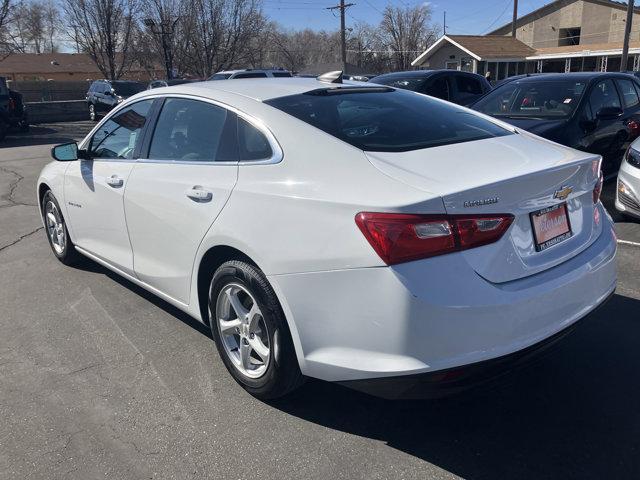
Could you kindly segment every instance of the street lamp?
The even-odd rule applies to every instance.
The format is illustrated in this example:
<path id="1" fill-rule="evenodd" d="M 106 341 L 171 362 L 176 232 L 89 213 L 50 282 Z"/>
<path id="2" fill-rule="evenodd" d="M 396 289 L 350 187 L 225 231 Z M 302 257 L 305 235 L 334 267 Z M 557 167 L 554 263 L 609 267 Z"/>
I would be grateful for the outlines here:
<path id="1" fill-rule="evenodd" d="M 171 80 L 173 76 L 172 57 L 170 42 L 167 41 L 167 37 L 173 35 L 178 18 L 172 22 L 168 20 L 162 20 L 159 25 L 152 18 L 147 18 L 143 20 L 144 25 L 150 30 L 152 34 L 160 36 L 164 58 L 167 80 Z"/>

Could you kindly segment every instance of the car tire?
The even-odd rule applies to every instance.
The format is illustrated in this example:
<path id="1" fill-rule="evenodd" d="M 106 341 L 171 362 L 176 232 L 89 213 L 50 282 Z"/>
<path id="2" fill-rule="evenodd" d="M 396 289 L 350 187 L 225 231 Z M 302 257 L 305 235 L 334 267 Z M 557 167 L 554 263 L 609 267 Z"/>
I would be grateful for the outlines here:
<path id="1" fill-rule="evenodd" d="M 300 371 L 291 336 L 286 319 L 275 293 L 263 273 L 256 266 L 243 261 L 233 260 L 224 263 L 215 271 L 210 284 L 208 307 L 210 325 L 219 355 L 230 374 L 245 390 L 258 399 L 267 400 L 281 397 L 289 393 L 302 384 L 304 379 Z"/>
<path id="2" fill-rule="evenodd" d="M 89 111 L 89 117 L 91 121 L 96 121 L 98 120 L 98 116 L 95 107 L 95 105 L 90 103 L 88 107 Z"/>
<path id="3" fill-rule="evenodd" d="M 66 265 L 73 265 L 78 263 L 82 260 L 82 256 L 78 253 L 73 243 L 70 238 L 66 224 L 59 205 L 55 197 L 49 189 L 43 196 L 41 204 L 41 211 L 46 235 L 53 253 L 59 261 Z"/>

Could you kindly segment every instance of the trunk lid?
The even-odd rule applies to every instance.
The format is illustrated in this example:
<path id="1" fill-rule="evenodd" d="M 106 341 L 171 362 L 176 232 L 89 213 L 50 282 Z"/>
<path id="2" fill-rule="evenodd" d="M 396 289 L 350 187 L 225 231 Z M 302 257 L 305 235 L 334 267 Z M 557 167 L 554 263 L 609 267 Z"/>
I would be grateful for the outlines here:
<path id="1" fill-rule="evenodd" d="M 581 152 L 524 133 L 401 153 L 366 152 L 371 163 L 384 173 L 411 186 L 441 197 L 448 214 L 512 214 L 516 218 L 507 232 L 498 242 L 461 252 L 469 264 L 480 276 L 493 283 L 502 283 L 519 279 L 553 267 L 571 258 L 589 246 L 599 235 L 602 227 L 593 203 L 593 190 L 598 178 L 599 156 Z M 571 237 L 542 251 L 537 251 L 530 214 L 564 202 L 567 206 L 567 212 L 572 233 Z M 557 198 L 556 192 L 567 193 L 567 187 L 572 190 L 565 199 Z"/>

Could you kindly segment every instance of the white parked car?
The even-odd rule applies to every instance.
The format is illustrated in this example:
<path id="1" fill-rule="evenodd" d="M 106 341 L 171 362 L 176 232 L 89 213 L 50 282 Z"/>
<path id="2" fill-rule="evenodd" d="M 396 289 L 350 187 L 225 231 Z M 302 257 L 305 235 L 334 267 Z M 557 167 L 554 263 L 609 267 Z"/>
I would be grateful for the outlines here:
<path id="1" fill-rule="evenodd" d="M 625 154 L 618 173 L 617 182 L 617 188 L 615 204 L 617 210 L 636 219 L 640 219 L 640 139 L 636 139 L 630 146 Z"/>
<path id="2" fill-rule="evenodd" d="M 235 380 L 256 397 L 271 398 L 287 394 L 309 376 L 395 396 L 416 380 L 462 377 L 478 365 L 541 345 L 599 306 L 616 286 L 615 241 L 610 218 L 600 203 L 600 158 L 544 140 L 479 113 L 430 97 L 388 87 L 327 83 L 314 79 L 290 78 L 196 83 L 144 91 L 111 111 L 82 142 L 56 146 L 51 153 L 58 161 L 44 167 L 36 187 L 48 238 L 56 258 L 69 265 L 82 254 L 109 268 L 211 326 L 221 359 Z"/>

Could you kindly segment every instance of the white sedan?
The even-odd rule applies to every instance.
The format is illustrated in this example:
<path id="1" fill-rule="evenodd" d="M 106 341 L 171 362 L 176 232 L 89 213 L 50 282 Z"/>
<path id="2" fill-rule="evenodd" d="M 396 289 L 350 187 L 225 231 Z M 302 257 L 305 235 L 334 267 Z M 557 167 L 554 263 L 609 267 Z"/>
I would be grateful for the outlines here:
<path id="1" fill-rule="evenodd" d="M 55 160 L 43 169 L 36 187 L 49 242 L 56 257 L 69 265 L 82 254 L 116 272 L 210 326 L 222 361 L 236 381 L 258 398 L 274 398 L 290 392 L 308 376 L 368 390 L 397 395 L 404 393 L 403 379 L 451 379 L 479 365 L 531 349 L 565 330 L 608 298 L 616 286 L 615 241 L 611 220 L 599 201 L 601 187 L 600 158 L 547 141 L 486 116 L 431 97 L 383 86 L 333 83 L 312 79 L 287 78 L 195 83 L 147 91 L 130 98 L 107 115 L 83 141 L 53 148 Z"/>

